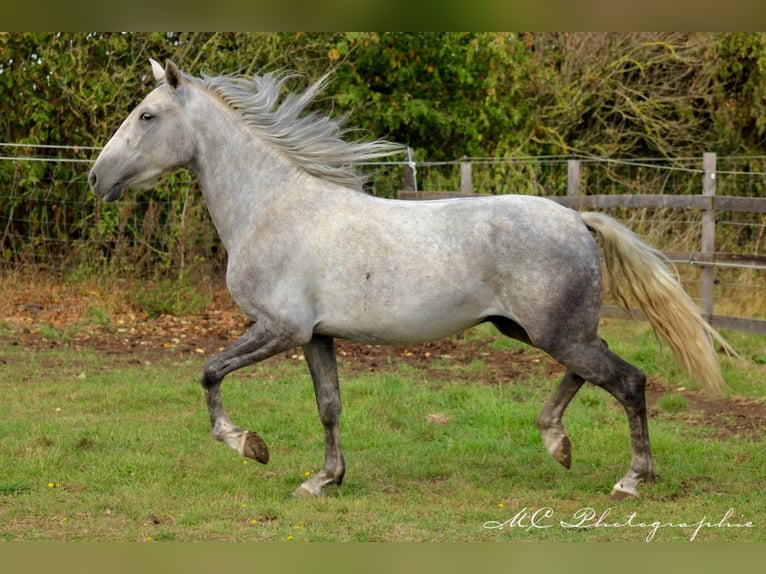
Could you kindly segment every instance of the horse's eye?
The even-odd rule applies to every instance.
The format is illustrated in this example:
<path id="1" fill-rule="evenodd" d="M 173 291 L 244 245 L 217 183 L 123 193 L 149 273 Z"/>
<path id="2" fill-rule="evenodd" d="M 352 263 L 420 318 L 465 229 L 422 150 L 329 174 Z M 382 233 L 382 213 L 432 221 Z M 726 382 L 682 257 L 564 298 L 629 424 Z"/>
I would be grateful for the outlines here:
<path id="1" fill-rule="evenodd" d="M 155 118 L 154 114 L 152 114 L 148 112 L 144 112 L 140 114 L 140 120 L 145 121 L 149 121 Z"/>

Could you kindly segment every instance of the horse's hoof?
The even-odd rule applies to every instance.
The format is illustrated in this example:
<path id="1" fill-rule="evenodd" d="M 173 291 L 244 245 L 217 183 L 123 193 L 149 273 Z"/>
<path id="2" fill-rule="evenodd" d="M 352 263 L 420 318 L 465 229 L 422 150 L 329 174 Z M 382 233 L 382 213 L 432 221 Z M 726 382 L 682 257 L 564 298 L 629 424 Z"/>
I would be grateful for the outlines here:
<path id="1" fill-rule="evenodd" d="M 309 498 L 318 497 L 322 495 L 321 491 L 317 492 L 312 491 L 309 487 L 307 487 L 303 484 L 300 486 L 291 493 L 294 498 Z"/>
<path id="2" fill-rule="evenodd" d="M 556 460 L 563 466 L 567 469 L 569 469 L 571 465 L 571 443 L 568 437 L 565 435 L 560 442 L 557 448 L 554 453 L 551 453 L 555 460 Z"/>
<path id="3" fill-rule="evenodd" d="M 253 459 L 263 464 L 269 463 L 269 451 L 267 446 L 261 437 L 254 433 L 248 431 L 245 440 L 242 454 L 246 457 Z"/>
<path id="4" fill-rule="evenodd" d="M 569 469 L 571 465 L 571 443 L 567 435 L 551 429 L 542 433 L 543 443 L 548 453 L 565 468 Z"/>
<path id="5" fill-rule="evenodd" d="M 617 501 L 631 499 L 636 499 L 640 497 L 638 492 L 635 487 L 626 486 L 622 483 L 617 483 L 613 488 L 610 495 L 610 499 Z"/>

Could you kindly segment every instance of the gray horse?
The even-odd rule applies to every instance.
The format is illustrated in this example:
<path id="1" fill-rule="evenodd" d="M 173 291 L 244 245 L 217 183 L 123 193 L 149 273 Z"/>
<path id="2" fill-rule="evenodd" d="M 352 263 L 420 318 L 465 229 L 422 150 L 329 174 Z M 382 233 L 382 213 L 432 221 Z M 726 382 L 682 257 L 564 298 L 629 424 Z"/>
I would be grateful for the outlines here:
<path id="1" fill-rule="evenodd" d="M 689 374 L 709 389 L 722 393 L 725 387 L 711 342 L 719 336 L 708 326 L 656 251 L 609 217 L 594 213 L 579 213 L 544 198 L 514 195 L 436 201 L 410 202 L 375 198 L 360 191 L 362 181 L 350 165 L 399 152 L 400 147 L 383 141 L 349 142 L 340 122 L 305 110 L 326 82 L 324 78 L 302 93 L 280 97 L 286 77 L 269 74 L 247 78 L 228 76 L 195 78 L 181 72 L 171 60 L 163 66 L 151 61 L 158 85 L 129 115 L 101 153 L 88 177 L 93 193 L 107 201 L 119 200 L 127 188 L 147 186 L 174 168 L 185 168 L 197 175 L 207 207 L 228 255 L 227 286 L 235 303 L 255 322 L 241 338 L 206 362 L 202 376 L 213 436 L 250 458 L 266 463 L 270 455 L 264 441 L 255 433 L 237 427 L 224 412 L 220 384 L 228 373 L 301 345 L 313 380 L 326 446 L 323 468 L 299 486 L 294 495 L 320 495 L 327 484 L 341 484 L 345 469 L 338 424 L 341 411 L 334 338 L 377 344 L 405 344 L 446 337 L 483 322 L 491 322 L 504 334 L 544 350 L 568 369 L 563 380 L 536 420 L 545 449 L 568 469 L 572 450 L 562 419 L 565 409 L 585 380 L 606 390 L 626 409 L 633 456 L 627 473 L 612 489 L 613 498 L 638 496 L 637 485 L 654 477 L 645 403 L 645 374 L 610 351 L 597 333 L 602 296 L 600 253 L 591 231 L 601 235 L 608 274 L 624 277 L 626 295 L 633 296 Z"/>

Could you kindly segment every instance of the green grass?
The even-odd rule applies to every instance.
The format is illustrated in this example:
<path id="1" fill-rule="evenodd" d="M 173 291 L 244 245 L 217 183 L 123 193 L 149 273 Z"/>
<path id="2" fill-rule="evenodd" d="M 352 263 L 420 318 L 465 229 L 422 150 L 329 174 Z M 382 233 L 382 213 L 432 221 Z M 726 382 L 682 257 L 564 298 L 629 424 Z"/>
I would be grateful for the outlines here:
<path id="1" fill-rule="evenodd" d="M 685 410 L 687 407 L 686 399 L 681 395 L 670 393 L 668 393 L 659 398 L 658 405 L 660 409 L 671 412 L 679 412 Z"/>
<path id="2" fill-rule="evenodd" d="M 267 467 L 243 458 L 211 438 L 199 379 L 202 357 L 187 359 L 169 354 L 167 360 L 139 364 L 133 358 L 70 350 L 36 351 L 0 344 L 0 540 L 265 541 L 615 541 L 644 541 L 653 528 L 627 525 L 591 528 L 564 528 L 582 508 L 590 508 L 608 524 L 634 523 L 717 523 L 733 508 L 729 523 L 755 522 L 753 527 L 702 527 L 696 540 L 763 540 L 766 503 L 760 494 L 766 487 L 765 441 L 712 438 L 706 429 L 686 424 L 672 400 L 650 424 L 659 481 L 641 486 L 642 499 L 614 503 L 607 498 L 612 484 L 626 472 L 630 457 L 627 425 L 620 407 L 600 389 L 584 387 L 570 406 L 565 420 L 573 443 L 573 469 L 566 471 L 544 452 L 533 420 L 557 381 L 538 376 L 499 386 L 442 379 L 406 365 L 389 372 L 351 374 L 341 366 L 343 404 L 342 429 L 347 467 L 346 482 L 320 499 L 292 499 L 289 493 L 322 464 L 323 439 L 307 369 L 300 361 L 275 359 L 234 374 L 224 382 L 223 397 L 233 421 L 262 435 L 272 451 Z M 614 323 L 604 329 L 611 346 L 668 382 L 669 390 L 684 384 L 680 373 L 657 353 L 655 344 L 643 329 Z M 731 386 L 748 397 L 762 398 L 765 366 L 754 363 L 726 366 Z M 694 527 L 662 526 L 653 537 L 658 541 L 688 541 Z M 481 329 L 469 334 L 495 345 L 493 332 Z M 548 507 L 552 515 L 537 514 L 539 528 L 529 527 L 530 514 Z M 447 417 L 447 424 L 433 424 L 427 417 L 435 412 Z M 501 530 L 483 527 L 489 520 L 505 525 Z M 741 339 L 756 350 L 758 341 Z M 480 374 L 479 358 L 470 371 Z"/>

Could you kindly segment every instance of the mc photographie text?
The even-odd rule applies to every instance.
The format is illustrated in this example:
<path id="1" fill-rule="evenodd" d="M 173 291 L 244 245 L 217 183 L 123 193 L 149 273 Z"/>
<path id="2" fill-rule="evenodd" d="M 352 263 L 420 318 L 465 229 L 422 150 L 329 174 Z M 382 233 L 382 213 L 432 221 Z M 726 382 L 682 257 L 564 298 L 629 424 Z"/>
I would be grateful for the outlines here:
<path id="1" fill-rule="evenodd" d="M 733 508 L 728 509 L 721 517 L 702 516 L 699 520 L 686 522 L 682 521 L 648 520 L 639 517 L 637 510 L 622 517 L 616 516 L 614 510 L 610 507 L 600 512 L 590 507 L 584 507 L 565 517 L 557 518 L 557 513 L 551 506 L 537 508 L 523 508 L 510 518 L 504 521 L 488 521 L 483 524 L 484 529 L 495 530 L 513 530 L 530 531 L 558 528 L 568 530 L 605 529 L 634 529 L 645 533 L 645 542 L 652 542 L 660 531 L 675 529 L 688 530 L 688 541 L 695 541 L 701 533 L 708 529 L 730 529 L 755 528 L 753 522 L 743 519 L 733 519 L 735 512 Z"/>

